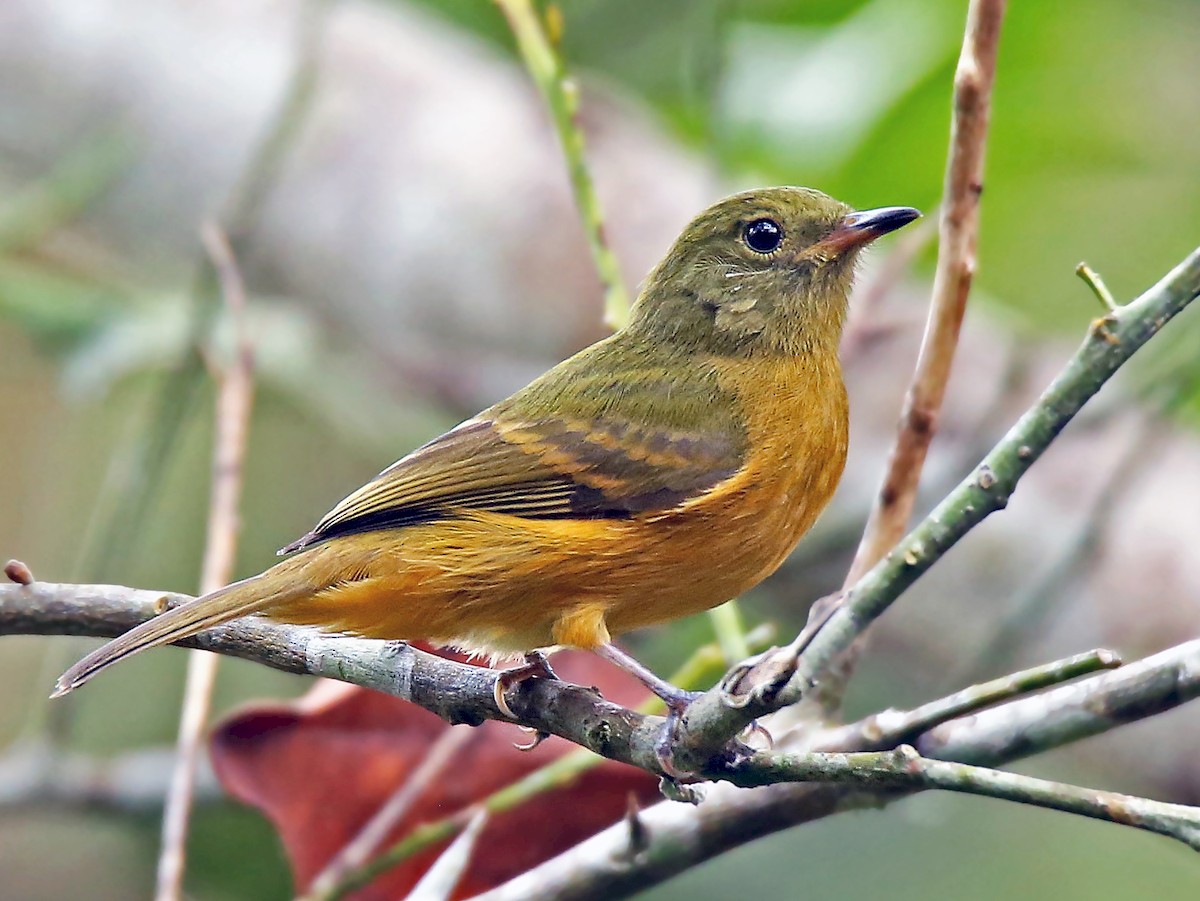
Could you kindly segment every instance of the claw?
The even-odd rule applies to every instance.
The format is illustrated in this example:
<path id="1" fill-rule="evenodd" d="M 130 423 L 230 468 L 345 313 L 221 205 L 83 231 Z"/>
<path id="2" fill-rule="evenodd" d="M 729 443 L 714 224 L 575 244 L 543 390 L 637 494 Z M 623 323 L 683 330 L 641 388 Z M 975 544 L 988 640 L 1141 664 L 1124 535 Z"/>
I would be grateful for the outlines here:
<path id="1" fill-rule="evenodd" d="M 493 698 L 498 709 L 509 719 L 517 719 L 505 697 L 507 691 L 521 682 L 531 678 L 545 678 L 557 681 L 559 678 L 550 665 L 545 655 L 539 651 L 533 651 L 526 654 L 524 664 L 499 672 L 493 685 Z M 536 747 L 537 741 L 531 747 Z"/>
<path id="2" fill-rule="evenodd" d="M 684 713 L 691 702 L 702 694 L 698 692 L 690 692 L 672 687 L 672 692 L 664 692 L 659 695 L 667 706 L 666 720 L 654 746 L 655 756 L 663 772 L 674 780 L 685 778 L 690 774 L 678 769 L 674 763 L 673 747 L 678 727 Z"/>
<path id="3" fill-rule="evenodd" d="M 760 724 L 757 720 L 753 720 L 743 731 L 742 736 L 748 739 L 755 735 L 759 735 L 764 741 L 768 750 L 773 750 L 775 746 L 773 737 L 767 729 Z"/>
<path id="4" fill-rule="evenodd" d="M 524 726 L 517 726 L 524 733 L 534 736 L 528 743 L 514 742 L 513 747 L 520 751 L 531 751 L 535 749 L 544 741 L 550 737 L 549 733 L 539 730 L 534 727 Z"/>

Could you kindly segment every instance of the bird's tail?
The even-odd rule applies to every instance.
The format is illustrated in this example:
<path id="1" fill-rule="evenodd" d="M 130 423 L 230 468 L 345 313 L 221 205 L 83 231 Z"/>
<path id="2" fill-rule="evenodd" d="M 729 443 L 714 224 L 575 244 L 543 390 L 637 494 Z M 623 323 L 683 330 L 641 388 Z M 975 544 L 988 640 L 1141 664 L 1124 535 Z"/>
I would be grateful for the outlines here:
<path id="1" fill-rule="evenodd" d="M 285 562 L 257 576 L 240 581 L 188 602 L 146 621 L 87 655 L 60 676 L 50 697 L 60 697 L 85 683 L 102 670 L 142 650 L 181 640 L 204 630 L 255 612 L 289 599 L 298 592 L 308 594 L 312 590 L 279 572 Z"/>

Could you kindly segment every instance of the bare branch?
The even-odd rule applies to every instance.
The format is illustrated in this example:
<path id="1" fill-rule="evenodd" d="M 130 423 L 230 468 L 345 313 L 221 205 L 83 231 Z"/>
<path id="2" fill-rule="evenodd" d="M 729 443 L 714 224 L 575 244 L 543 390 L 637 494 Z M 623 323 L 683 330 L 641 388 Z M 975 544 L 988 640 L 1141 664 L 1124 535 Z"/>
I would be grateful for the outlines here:
<path id="1" fill-rule="evenodd" d="M 843 741 L 848 745 L 869 748 L 889 748 L 908 741 L 940 724 L 1100 670 L 1117 668 L 1122 664 L 1119 656 L 1107 649 L 1098 649 L 972 686 L 909 711 L 890 709 L 872 715 L 845 729 L 857 730 L 855 738 L 847 736 Z"/>
<path id="2" fill-rule="evenodd" d="M 936 430 L 975 268 L 979 202 L 983 189 L 983 165 L 998 44 L 1006 0 L 971 0 L 964 41 L 955 76 L 951 141 L 939 221 L 939 252 L 929 317 L 918 360 L 901 417 L 900 429 L 888 463 L 888 469 L 846 582 L 847 586 L 858 580 L 902 538 L 911 515 L 927 450 Z"/>
<path id="3" fill-rule="evenodd" d="M 1193 640 L 1106 673 L 978 713 L 966 720 L 954 720 L 935 727 L 914 743 L 923 756 L 992 765 L 1005 760 L 1019 743 L 1025 742 L 1038 751 L 1055 747 L 1114 729 L 1119 725 L 1163 712 L 1200 695 L 1200 640 Z"/>
<path id="4" fill-rule="evenodd" d="M 253 397 L 253 350 L 245 326 L 246 290 L 226 235 L 212 222 L 202 228 L 201 239 L 216 271 L 225 303 L 233 321 L 235 336 L 234 362 L 218 375 L 213 471 L 206 544 L 200 584 L 201 595 L 216 590 L 230 581 L 235 563 L 243 469 Z M 162 842 L 156 878 L 156 898 L 160 901 L 180 899 L 186 859 L 186 843 L 194 785 L 220 657 L 194 649 L 190 654 L 178 739 L 178 756 L 163 816 Z"/>

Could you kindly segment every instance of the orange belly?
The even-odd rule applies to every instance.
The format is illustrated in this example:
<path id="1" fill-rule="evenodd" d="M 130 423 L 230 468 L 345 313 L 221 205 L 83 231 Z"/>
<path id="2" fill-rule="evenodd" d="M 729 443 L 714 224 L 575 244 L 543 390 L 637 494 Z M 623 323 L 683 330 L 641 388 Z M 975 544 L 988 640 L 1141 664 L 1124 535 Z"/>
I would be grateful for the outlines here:
<path id="1" fill-rule="evenodd" d="M 826 372 L 803 360 L 723 372 L 723 380 L 757 399 L 755 408 L 743 410 L 751 452 L 744 468 L 710 492 L 668 512 L 621 520 L 537 520 L 474 511 L 438 522 L 332 539 L 278 565 L 313 587 L 313 595 L 264 611 L 278 619 L 377 638 L 421 640 L 497 655 L 509 655 L 555 644 L 594 648 L 614 635 L 706 610 L 752 587 L 776 569 L 827 504 L 843 471 L 847 445 L 846 401 L 835 359 Z"/>

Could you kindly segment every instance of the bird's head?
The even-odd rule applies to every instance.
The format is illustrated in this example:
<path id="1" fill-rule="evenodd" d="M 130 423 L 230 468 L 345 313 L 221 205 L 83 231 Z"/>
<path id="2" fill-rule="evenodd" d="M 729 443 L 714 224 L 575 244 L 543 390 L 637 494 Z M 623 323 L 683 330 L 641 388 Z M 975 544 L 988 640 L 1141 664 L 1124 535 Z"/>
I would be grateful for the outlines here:
<path id="1" fill-rule="evenodd" d="M 798 187 L 776 187 L 743 192 L 721 200 L 694 218 L 648 278 L 632 313 L 629 331 L 653 340 L 668 341 L 691 350 L 728 355 L 802 353 L 818 348 L 837 348 L 858 252 L 875 239 L 920 217 L 917 210 L 903 206 L 858 211 L 816 190 Z"/>

